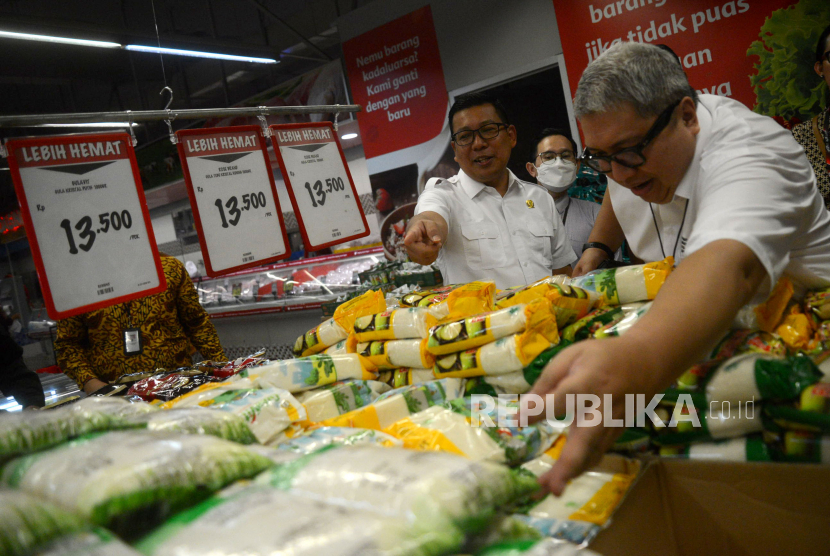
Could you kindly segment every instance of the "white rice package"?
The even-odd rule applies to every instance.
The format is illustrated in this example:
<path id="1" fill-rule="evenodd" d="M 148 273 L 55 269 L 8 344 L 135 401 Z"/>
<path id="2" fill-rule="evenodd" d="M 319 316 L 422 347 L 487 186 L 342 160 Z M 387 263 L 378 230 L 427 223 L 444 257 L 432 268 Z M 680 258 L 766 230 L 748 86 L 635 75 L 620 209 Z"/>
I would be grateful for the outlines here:
<path id="1" fill-rule="evenodd" d="M 84 521 L 44 500 L 23 492 L 0 489 L 0 554 L 7 556 L 29 556 L 36 549 L 66 534 L 82 530 L 85 526 Z"/>
<path id="2" fill-rule="evenodd" d="M 257 439 L 246 422 L 240 415 L 223 411 L 215 411 L 200 407 L 181 407 L 134 416 L 128 419 L 129 423 L 145 426 L 147 430 L 173 432 L 191 434 L 206 434 L 244 444 L 256 443 Z"/>
<path id="3" fill-rule="evenodd" d="M 302 454 L 308 454 L 332 445 L 341 446 L 349 446 L 371 444 L 385 447 L 402 446 L 402 441 L 388 434 L 371 429 L 365 429 L 346 427 L 321 427 L 307 430 L 301 434 L 293 437 L 289 441 L 279 445 L 277 449 L 290 451 Z"/>
<path id="4" fill-rule="evenodd" d="M 93 529 L 73 534 L 62 537 L 38 550 L 35 556 L 143 556 L 107 530 L 100 528 Z"/>
<path id="5" fill-rule="evenodd" d="M 375 373 L 366 370 L 359 355 L 352 353 L 331 356 L 326 354 L 313 355 L 301 358 L 270 362 L 264 365 L 251 370 L 249 376 L 258 386 L 280 388 L 294 393 L 313 389 L 347 379 L 370 380 L 376 377 Z"/>
<path id="6" fill-rule="evenodd" d="M 353 380 L 330 385 L 323 388 L 299 394 L 297 398 L 305 407 L 307 414 L 307 419 L 312 422 L 322 421 L 368 405 L 384 393 L 392 389 L 389 385 L 378 381 Z"/>

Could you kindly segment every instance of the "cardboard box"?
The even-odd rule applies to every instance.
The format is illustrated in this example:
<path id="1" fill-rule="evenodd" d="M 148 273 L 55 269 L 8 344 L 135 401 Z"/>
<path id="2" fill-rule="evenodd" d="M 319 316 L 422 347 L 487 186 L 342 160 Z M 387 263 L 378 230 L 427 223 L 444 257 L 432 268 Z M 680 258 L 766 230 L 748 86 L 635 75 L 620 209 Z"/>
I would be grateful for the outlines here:
<path id="1" fill-rule="evenodd" d="M 589 548 L 605 556 L 652 554 L 664 556 L 710 555 L 729 556 L 753 556 L 765 554 L 807 555 L 830 554 L 830 465 L 718 462 L 706 461 L 656 459 L 648 463 L 642 475 L 612 519 L 612 524 L 598 535 Z"/>

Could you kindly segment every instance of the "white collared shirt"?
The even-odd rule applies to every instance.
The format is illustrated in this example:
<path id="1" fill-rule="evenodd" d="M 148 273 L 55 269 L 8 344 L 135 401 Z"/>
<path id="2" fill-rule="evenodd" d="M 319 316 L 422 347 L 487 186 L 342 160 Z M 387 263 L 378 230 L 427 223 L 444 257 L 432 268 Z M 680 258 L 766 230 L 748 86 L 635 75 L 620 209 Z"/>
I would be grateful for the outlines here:
<path id="1" fill-rule="evenodd" d="M 768 296 L 772 285 L 785 273 L 799 286 L 809 289 L 830 286 L 830 217 L 817 188 L 814 175 L 802 148 L 794 140 L 790 132 L 770 118 L 752 112 L 740 102 L 720 96 L 700 95 L 696 113 L 700 126 L 692 163 L 677 188 L 672 202 L 664 205 L 652 204 L 654 217 L 647 203 L 609 178 L 608 188 L 615 214 L 635 255 L 646 261 L 660 260 L 676 251 L 676 262 L 711 242 L 722 239 L 736 240 L 750 248 L 765 267 L 769 278 L 757 293 L 759 298 Z"/>
<path id="2" fill-rule="evenodd" d="M 555 201 L 556 207 L 567 233 L 576 258 L 572 263 L 573 267 L 583 253 L 582 247 L 587 242 L 592 231 L 601 205 L 590 201 L 574 198 L 567 195 Z"/>
<path id="3" fill-rule="evenodd" d="M 429 186 L 420 196 L 414 214 L 429 211 L 436 212 L 444 218 L 449 228 L 447 240 L 436 261 L 446 284 L 458 284 L 479 280 L 494 281 L 499 289 L 528 284 L 550 275 L 552 269 L 564 267 L 572 263 L 575 257 L 551 196 L 537 185 L 522 181 L 509 171 L 509 186 L 504 198 L 493 188 L 477 182 L 460 170 L 457 175 Z"/>

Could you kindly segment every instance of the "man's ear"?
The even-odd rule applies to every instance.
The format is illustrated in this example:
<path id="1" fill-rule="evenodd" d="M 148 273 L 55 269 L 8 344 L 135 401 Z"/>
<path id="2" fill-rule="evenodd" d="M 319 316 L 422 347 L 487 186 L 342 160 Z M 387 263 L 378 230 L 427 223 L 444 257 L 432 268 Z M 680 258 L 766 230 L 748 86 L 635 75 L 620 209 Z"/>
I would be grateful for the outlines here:
<path id="1" fill-rule="evenodd" d="M 510 137 L 511 141 L 511 148 L 515 148 L 515 147 L 517 143 L 517 131 L 514 125 L 509 125 L 507 129 L 508 136 Z"/>
<path id="2" fill-rule="evenodd" d="M 450 143 L 454 154 L 453 159 L 454 161 L 460 164 L 459 160 L 458 162 L 457 154 L 456 145 L 453 140 L 451 143 Z"/>
<path id="3" fill-rule="evenodd" d="M 694 101 L 691 97 L 684 97 L 679 105 L 681 112 L 681 119 L 683 126 L 689 129 L 693 135 L 697 135 L 700 131 L 700 127 L 696 111 L 696 107 Z"/>
<path id="4" fill-rule="evenodd" d="M 822 68 L 823 62 L 819 61 L 814 64 L 814 72 L 822 78 L 824 78 L 824 73 L 823 75 Z"/>
<path id="5" fill-rule="evenodd" d="M 537 169 L 533 163 L 529 162 L 526 163 L 526 168 L 529 174 L 535 178 L 539 177 L 538 176 L 538 172 Z"/>

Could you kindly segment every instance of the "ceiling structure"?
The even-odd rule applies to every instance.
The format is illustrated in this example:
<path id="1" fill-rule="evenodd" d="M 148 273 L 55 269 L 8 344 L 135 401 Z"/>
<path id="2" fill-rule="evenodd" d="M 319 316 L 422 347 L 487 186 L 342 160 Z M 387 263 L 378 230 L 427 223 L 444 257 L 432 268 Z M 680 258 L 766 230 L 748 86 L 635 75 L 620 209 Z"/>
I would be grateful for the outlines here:
<path id="1" fill-rule="evenodd" d="M 224 108 L 341 57 L 340 41 L 336 25 L 337 18 L 366 4 L 371 0 L 0 0 L 0 30 L 6 31 L 193 50 L 276 59 L 278 64 L 250 63 L 168 55 L 10 39 L 0 37 L 0 115 L 42 114 L 164 109 L 168 96 L 159 94 L 166 84 L 175 92 L 171 108 Z M 164 122 L 147 122 L 135 128 L 140 145 L 168 135 Z M 56 133 L 55 128 L 1 128 L 0 139 Z M 7 212 L 8 196 L 0 193 L 0 214 Z M 59 133 L 71 133 L 85 130 L 68 128 Z M 175 122 L 177 128 L 193 123 Z"/>

